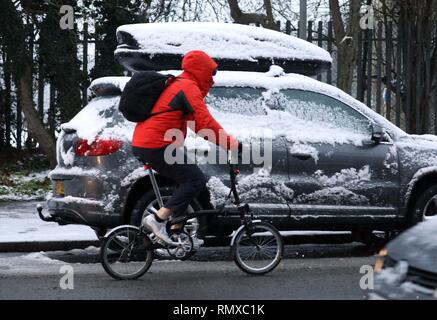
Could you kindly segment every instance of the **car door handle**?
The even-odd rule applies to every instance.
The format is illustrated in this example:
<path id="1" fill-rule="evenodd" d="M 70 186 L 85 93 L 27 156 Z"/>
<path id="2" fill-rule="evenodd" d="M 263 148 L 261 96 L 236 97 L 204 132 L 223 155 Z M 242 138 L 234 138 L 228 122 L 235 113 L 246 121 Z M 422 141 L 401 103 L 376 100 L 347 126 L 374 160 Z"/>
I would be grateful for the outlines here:
<path id="1" fill-rule="evenodd" d="M 291 156 L 300 160 L 304 160 L 302 161 L 308 160 L 312 158 L 312 155 L 307 153 L 292 153 Z"/>

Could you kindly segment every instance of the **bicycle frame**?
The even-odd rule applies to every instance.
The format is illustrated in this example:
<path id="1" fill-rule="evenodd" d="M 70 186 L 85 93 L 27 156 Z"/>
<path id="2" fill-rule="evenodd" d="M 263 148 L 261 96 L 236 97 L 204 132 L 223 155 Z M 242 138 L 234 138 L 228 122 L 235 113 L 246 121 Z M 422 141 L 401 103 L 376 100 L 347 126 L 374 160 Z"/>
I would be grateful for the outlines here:
<path id="1" fill-rule="evenodd" d="M 247 204 L 241 205 L 239 194 L 237 188 L 236 176 L 239 174 L 239 170 L 234 168 L 234 165 L 228 160 L 231 187 L 230 185 L 230 192 L 227 198 L 228 200 L 232 194 L 234 199 L 235 209 L 228 208 L 222 207 L 221 209 L 203 210 L 199 210 L 192 213 L 186 216 L 174 219 L 171 222 L 171 224 L 177 224 L 185 222 L 190 219 L 198 217 L 205 215 L 215 215 L 219 214 L 240 215 L 241 220 L 243 225 L 247 226 L 247 221 L 246 214 L 250 212 L 249 205 Z M 159 207 L 163 207 L 163 202 L 162 198 L 156 178 L 152 167 L 146 165 L 145 168 L 148 172 L 151 182 Z M 253 218 L 251 214 L 251 220 Z"/>

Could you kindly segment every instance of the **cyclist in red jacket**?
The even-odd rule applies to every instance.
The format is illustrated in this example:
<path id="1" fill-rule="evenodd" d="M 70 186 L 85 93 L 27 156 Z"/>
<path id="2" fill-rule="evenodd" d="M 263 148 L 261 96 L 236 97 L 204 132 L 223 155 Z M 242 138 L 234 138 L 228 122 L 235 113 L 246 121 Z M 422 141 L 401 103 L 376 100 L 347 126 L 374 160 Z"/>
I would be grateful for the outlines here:
<path id="1" fill-rule="evenodd" d="M 206 178 L 197 165 L 185 163 L 168 164 L 164 157 L 165 149 L 173 142 L 166 140 L 165 136 L 167 131 L 176 129 L 181 130 L 185 139 L 187 129 L 187 121 L 193 121 L 195 125 L 193 129 L 197 133 L 201 130 L 208 129 L 212 131 L 214 135 L 208 135 L 208 140 L 215 136 L 215 141 L 210 141 L 227 150 L 241 150 L 241 144 L 224 130 L 209 112 L 204 102 L 205 98 L 213 84 L 213 79 L 218 67 L 212 58 L 202 51 L 195 50 L 187 53 L 184 57 L 182 63 L 183 73 L 172 81 L 159 98 L 152 110 L 153 116 L 143 122 L 137 124 L 134 133 L 132 142 L 133 152 L 136 157 L 144 163 L 149 165 L 161 175 L 176 182 L 177 186 L 172 196 L 156 214 L 150 215 L 143 219 L 143 225 L 166 243 L 172 242 L 166 230 L 166 221 L 171 215 L 176 216 L 184 214 L 190 202 L 205 188 Z M 175 112 L 162 112 L 175 109 Z"/>

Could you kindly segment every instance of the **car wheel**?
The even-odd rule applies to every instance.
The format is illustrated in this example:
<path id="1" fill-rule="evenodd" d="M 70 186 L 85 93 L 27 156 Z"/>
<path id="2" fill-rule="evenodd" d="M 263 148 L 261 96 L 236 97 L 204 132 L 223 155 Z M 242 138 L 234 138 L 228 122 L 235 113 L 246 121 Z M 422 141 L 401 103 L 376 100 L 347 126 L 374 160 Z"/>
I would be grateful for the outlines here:
<path id="1" fill-rule="evenodd" d="M 437 217 L 437 185 L 433 185 L 421 193 L 417 199 L 414 205 L 411 217 L 409 223 L 409 227 L 420 222 L 431 219 Z"/>
<path id="2" fill-rule="evenodd" d="M 141 225 L 141 221 L 148 215 L 150 214 L 149 208 L 154 207 L 155 209 L 159 209 L 158 201 L 153 190 L 146 193 L 139 199 L 135 205 L 130 218 L 130 224 L 138 227 Z M 195 235 L 198 233 L 201 223 L 205 223 L 204 219 L 199 218 L 189 219 L 186 224 L 184 230 L 191 236 Z M 161 194 L 164 204 L 171 196 L 172 190 L 168 188 L 160 189 Z M 195 199 L 189 206 L 187 210 L 188 212 L 192 212 L 201 209 L 201 207 Z M 196 251 L 196 247 L 190 255 L 191 257 Z M 162 252 L 158 252 L 159 257 Z"/>

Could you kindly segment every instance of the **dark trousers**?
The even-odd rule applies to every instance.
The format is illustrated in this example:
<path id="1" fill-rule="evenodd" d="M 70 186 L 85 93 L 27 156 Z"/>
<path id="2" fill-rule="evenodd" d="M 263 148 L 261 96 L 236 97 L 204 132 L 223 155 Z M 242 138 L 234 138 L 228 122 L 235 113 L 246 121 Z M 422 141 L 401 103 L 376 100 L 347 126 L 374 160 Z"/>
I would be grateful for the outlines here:
<path id="1" fill-rule="evenodd" d="M 173 193 L 171 198 L 163 206 L 173 211 L 173 217 L 183 216 L 189 204 L 206 186 L 206 179 L 203 173 L 196 164 L 188 164 L 186 160 L 184 164 L 174 163 L 176 164 L 168 164 L 165 160 L 164 156 L 165 148 L 151 149 L 132 147 L 133 155 L 144 164 L 148 164 L 149 165 L 162 176 L 175 182 L 177 186 Z"/>

